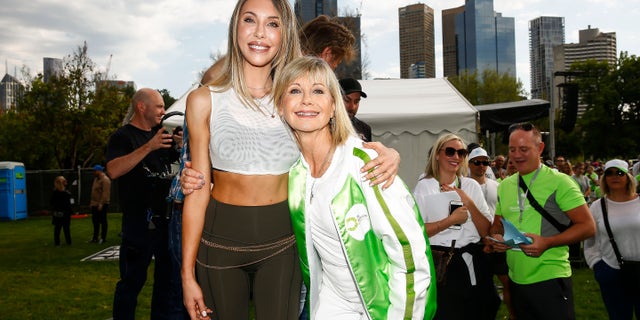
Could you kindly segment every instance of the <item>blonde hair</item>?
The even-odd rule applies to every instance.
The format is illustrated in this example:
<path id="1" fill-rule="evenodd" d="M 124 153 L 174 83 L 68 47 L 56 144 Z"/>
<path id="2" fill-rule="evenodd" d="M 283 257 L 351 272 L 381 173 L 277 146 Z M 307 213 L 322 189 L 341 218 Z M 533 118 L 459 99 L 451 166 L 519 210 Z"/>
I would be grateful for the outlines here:
<path id="1" fill-rule="evenodd" d="M 627 178 L 627 182 L 625 186 L 626 195 L 629 196 L 633 196 L 636 192 L 636 186 L 637 182 L 635 178 L 628 172 L 626 172 L 625 175 Z M 605 171 L 601 176 L 599 182 L 601 189 L 602 193 L 605 195 L 609 195 L 610 193 L 610 188 L 606 182 L 606 178 Z"/>
<path id="2" fill-rule="evenodd" d="M 439 137 L 430 150 L 426 168 L 425 169 L 425 178 L 434 178 L 439 181 L 440 180 L 439 171 L 439 164 L 437 160 L 437 155 L 442 148 L 447 143 L 451 141 L 459 141 L 464 146 L 466 145 L 464 141 L 458 136 L 454 134 L 450 133 Z M 460 165 L 456 173 L 457 176 L 466 176 L 468 169 L 468 165 L 466 159 L 469 156 L 467 155 L 461 160 Z"/>
<path id="3" fill-rule="evenodd" d="M 334 123 L 331 128 L 332 143 L 334 146 L 344 144 L 350 135 L 354 135 L 354 130 L 344 104 L 339 83 L 334 73 L 328 64 L 323 60 L 317 57 L 306 56 L 297 58 L 292 61 L 283 69 L 281 75 L 276 80 L 274 84 L 273 99 L 278 112 L 281 113 L 283 108 L 282 100 L 290 84 L 300 77 L 306 76 L 317 82 L 325 84 L 330 93 L 335 107 L 334 118 Z"/>
<path id="4" fill-rule="evenodd" d="M 259 110 L 257 102 L 253 98 L 247 86 L 243 70 L 243 64 L 244 58 L 240 50 L 240 46 L 238 43 L 238 24 L 242 8 L 248 0 L 238 0 L 230 21 L 228 31 L 228 46 L 226 55 L 221 68 L 221 72 L 217 72 L 216 76 L 207 85 L 218 87 L 217 91 L 225 91 L 233 87 L 243 104 L 255 110 Z M 281 44 L 279 49 L 271 64 L 271 75 L 272 79 L 277 78 L 284 67 L 293 59 L 301 55 L 300 43 L 298 37 L 298 24 L 288 0 L 270 0 L 280 15 Z"/>
<path id="5" fill-rule="evenodd" d="M 65 189 L 64 181 L 65 183 L 66 179 L 62 176 L 57 176 L 54 180 L 54 190 L 60 191 L 64 191 Z"/>

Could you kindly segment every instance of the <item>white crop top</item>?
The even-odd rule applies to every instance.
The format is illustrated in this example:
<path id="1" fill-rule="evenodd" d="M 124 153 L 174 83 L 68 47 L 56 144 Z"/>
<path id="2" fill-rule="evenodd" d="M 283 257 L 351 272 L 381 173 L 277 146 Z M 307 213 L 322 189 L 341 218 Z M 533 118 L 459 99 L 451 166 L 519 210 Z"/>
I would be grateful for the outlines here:
<path id="1" fill-rule="evenodd" d="M 264 113 L 243 105 L 233 88 L 222 92 L 211 92 L 212 107 L 210 121 L 210 139 L 209 152 L 213 168 L 234 173 L 249 175 L 280 175 L 288 172 L 290 168 L 300 156 L 299 150 L 289 130 L 278 116 L 272 117 L 273 105 L 269 96 L 262 98 L 259 102 Z"/>

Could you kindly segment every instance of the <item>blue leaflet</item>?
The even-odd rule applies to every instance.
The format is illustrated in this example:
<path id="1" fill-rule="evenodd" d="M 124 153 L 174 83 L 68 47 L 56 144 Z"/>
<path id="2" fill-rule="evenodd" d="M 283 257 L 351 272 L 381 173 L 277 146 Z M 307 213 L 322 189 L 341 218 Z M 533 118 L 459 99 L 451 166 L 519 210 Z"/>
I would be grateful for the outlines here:
<path id="1" fill-rule="evenodd" d="M 521 232 L 510 222 L 502 217 L 501 219 L 504 229 L 504 236 L 503 236 L 505 244 L 515 248 L 519 249 L 519 244 L 532 244 L 532 239 L 526 236 Z"/>

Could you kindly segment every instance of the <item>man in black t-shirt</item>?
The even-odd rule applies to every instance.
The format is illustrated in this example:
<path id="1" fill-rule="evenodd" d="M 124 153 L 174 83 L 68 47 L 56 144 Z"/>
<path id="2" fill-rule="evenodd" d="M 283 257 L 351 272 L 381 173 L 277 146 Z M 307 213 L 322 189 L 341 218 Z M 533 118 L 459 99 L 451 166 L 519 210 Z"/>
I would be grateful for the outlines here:
<path id="1" fill-rule="evenodd" d="M 118 129 L 110 138 L 106 150 L 107 174 L 118 183 L 120 202 L 123 211 L 122 226 L 122 243 L 120 247 L 120 279 L 117 283 L 114 298 L 113 319 L 134 319 L 138 295 L 146 281 L 147 271 L 152 258 L 155 257 L 154 284 L 151 311 L 151 320 L 166 317 L 169 304 L 169 282 L 171 264 L 168 249 L 168 222 L 166 197 L 172 180 L 170 164 L 178 159 L 179 154 L 175 147 L 176 143 L 181 143 L 181 137 L 167 133 L 160 123 L 165 112 L 163 99 L 158 91 L 144 87 L 134 94 L 131 104 L 133 115 L 131 121 Z"/>
<path id="2" fill-rule="evenodd" d="M 360 84 L 356 79 L 350 78 L 339 79 L 339 82 L 343 92 L 343 97 L 346 109 L 351 120 L 353 126 L 360 138 L 366 142 L 372 142 L 371 129 L 369 125 L 355 117 L 359 107 L 360 100 L 367 97 L 366 93 L 362 91 L 362 88 Z"/>

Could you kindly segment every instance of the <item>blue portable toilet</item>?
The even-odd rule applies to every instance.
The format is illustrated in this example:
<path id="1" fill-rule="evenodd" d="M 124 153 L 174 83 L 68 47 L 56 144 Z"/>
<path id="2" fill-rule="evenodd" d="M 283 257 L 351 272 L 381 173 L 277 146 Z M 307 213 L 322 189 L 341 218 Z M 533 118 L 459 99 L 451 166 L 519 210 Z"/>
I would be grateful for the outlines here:
<path id="1" fill-rule="evenodd" d="M 27 210 L 26 177 L 25 168 L 23 163 L 5 161 L 0 163 L 0 220 L 18 220 L 27 218 Z"/>

